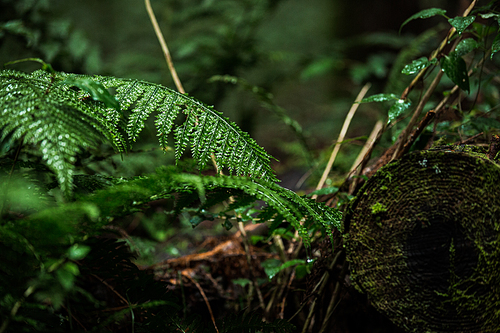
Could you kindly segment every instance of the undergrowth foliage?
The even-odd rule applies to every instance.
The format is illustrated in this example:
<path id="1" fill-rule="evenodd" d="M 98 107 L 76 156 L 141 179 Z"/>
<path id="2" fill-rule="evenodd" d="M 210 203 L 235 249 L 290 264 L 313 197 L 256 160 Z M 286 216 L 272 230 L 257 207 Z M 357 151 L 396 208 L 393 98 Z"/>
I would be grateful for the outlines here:
<path id="1" fill-rule="evenodd" d="M 173 129 L 175 140 L 175 154 L 177 159 L 181 158 L 186 148 L 190 147 L 194 158 L 198 161 L 200 170 L 204 169 L 213 156 L 217 169 L 228 168 L 230 172 L 239 175 L 246 175 L 272 181 L 276 179 L 269 165 L 271 157 L 250 137 L 212 108 L 197 100 L 157 84 L 134 80 L 100 76 L 94 76 L 60 73 L 41 70 L 29 74 L 5 69 L 0 75 L 0 97 L 2 109 L 0 125 L 3 129 L 1 140 L 11 135 L 13 139 L 37 146 L 46 164 L 56 175 L 64 193 L 70 194 L 73 175 L 73 164 L 76 154 L 84 149 L 94 147 L 101 142 L 109 142 L 117 152 L 125 152 L 136 139 L 144 127 L 146 121 L 152 113 L 157 113 L 155 123 L 160 144 L 163 148 L 167 148 L 169 134 Z M 184 118 L 180 126 L 174 125 L 179 113 L 184 113 Z M 106 89 L 112 89 L 117 92 L 112 96 Z"/>
<path id="2" fill-rule="evenodd" d="M 115 220 L 146 209 L 149 203 L 160 200 L 171 203 L 173 210 L 165 213 L 172 216 L 188 216 L 193 228 L 204 220 L 221 219 L 227 229 L 235 222 L 270 222 L 271 232 L 285 223 L 296 230 L 306 246 L 310 244 L 310 231 L 319 229 L 331 236 L 333 228 L 340 228 L 341 215 L 338 211 L 279 186 L 269 164 L 271 157 L 250 137 L 212 108 L 192 98 L 159 85 L 137 80 L 100 76 L 90 76 L 55 72 L 45 64 L 45 68 L 30 74 L 11 70 L 3 70 L 0 74 L 0 91 L 2 155 L 0 166 L 2 173 L 2 194 L 0 234 L 0 267 L 2 278 L 0 285 L 0 310 L 3 321 L 0 331 L 65 331 L 69 329 L 120 330 L 131 324 L 136 331 L 183 331 L 212 332 L 212 328 L 178 316 L 179 302 L 168 293 L 158 291 L 165 287 L 132 264 L 132 256 L 123 243 L 97 238 Z M 218 176 L 188 173 L 175 166 L 160 166 L 155 173 L 126 178 L 97 174 L 74 174 L 79 155 L 93 151 L 103 143 L 111 145 L 116 152 L 124 154 L 131 148 L 153 112 L 160 146 L 167 152 L 168 136 L 173 132 L 176 160 L 189 148 L 201 172 L 210 163 L 215 165 Z M 219 332 L 289 332 L 293 326 L 286 321 L 262 322 L 261 317 L 250 313 L 223 319 Z M 64 200 L 55 196 L 51 191 L 57 188 L 64 194 Z M 95 292 L 96 288 L 105 288 L 112 298 Z M 231 175 L 222 175 L 222 170 L 228 170 Z M 24 265 L 15 265 L 20 259 Z M 89 311 L 98 314 L 89 317 Z"/>
<path id="3" fill-rule="evenodd" d="M 342 236 L 333 240 L 333 231 L 342 230 L 341 211 L 280 186 L 270 166 L 272 157 L 247 134 L 217 111 L 194 98 L 157 84 L 138 80 L 57 72 L 42 61 L 34 59 L 43 64 L 43 69 L 28 73 L 11 70 L 0 70 L 0 320 L 0 332 L 57 332 L 80 331 L 158 332 L 292 332 L 295 328 L 287 320 L 263 321 L 260 313 L 253 312 L 252 297 L 242 313 L 207 320 L 187 311 L 187 306 L 146 270 L 138 268 L 131 247 L 132 239 L 119 224 L 145 213 L 153 206 L 161 206 L 159 215 L 168 216 L 170 220 L 196 227 L 203 221 L 219 221 L 226 229 L 245 223 L 267 223 L 269 232 L 259 240 L 276 241 L 280 259 L 272 259 L 267 268 L 260 264 L 270 281 L 276 274 L 279 286 L 266 307 L 262 295 L 258 307 L 265 309 L 270 320 L 272 307 L 280 301 L 280 315 L 288 315 L 284 308 L 289 290 L 299 291 L 295 283 L 302 278 L 287 268 L 306 262 L 296 258 L 304 253 L 299 242 L 290 242 L 288 250 L 279 246 L 280 241 L 300 237 L 308 253 L 314 240 L 330 237 L 331 243 L 323 242 L 324 247 L 336 251 L 332 258 L 320 251 L 323 260 L 332 260 L 330 264 L 321 264 L 318 282 L 302 300 L 306 300 L 296 313 L 303 317 L 303 331 L 326 328 L 341 298 L 340 292 L 348 267 L 342 248 Z M 415 46 L 431 38 L 437 28 L 419 39 L 402 54 L 395 71 L 415 76 L 403 92 L 398 89 L 362 99 L 360 103 L 379 102 L 390 104 L 386 120 L 354 175 L 346 178 L 345 183 L 316 191 L 311 195 L 326 195 L 329 205 L 340 205 L 352 197 L 359 181 L 368 177 L 362 172 L 374 148 L 384 134 L 392 131 L 393 145 L 388 161 L 406 154 L 423 132 L 429 138 L 424 145 L 437 141 L 452 142 L 465 138 L 498 134 L 499 125 L 497 111 L 499 90 L 495 84 L 500 46 L 500 35 L 494 25 L 485 26 L 480 20 L 500 22 L 494 3 L 473 11 L 475 1 L 462 17 L 448 18 L 442 9 L 427 9 L 410 17 L 403 26 L 415 19 L 444 16 L 452 27 L 439 47 L 428 58 Z M 155 129 L 159 147 L 168 155 L 172 149 L 176 165 L 155 165 L 155 172 L 127 177 L 90 166 L 91 162 L 100 161 L 114 167 L 114 160 L 99 150 L 109 146 L 126 161 L 147 127 Z M 301 126 L 272 101 L 272 95 L 242 79 L 230 76 L 217 76 L 212 79 L 237 84 L 256 95 L 260 101 L 294 131 L 307 158 L 313 158 Z M 257 279 L 238 282 L 258 291 Z M 326 297 L 330 303 L 326 311 L 315 303 Z M 326 292 L 329 280 L 336 283 L 334 296 Z M 199 170 L 189 170 L 188 152 Z M 453 110 L 456 120 L 440 116 Z M 486 64 L 493 56 L 493 70 Z M 434 76 L 432 84 L 424 80 Z"/>

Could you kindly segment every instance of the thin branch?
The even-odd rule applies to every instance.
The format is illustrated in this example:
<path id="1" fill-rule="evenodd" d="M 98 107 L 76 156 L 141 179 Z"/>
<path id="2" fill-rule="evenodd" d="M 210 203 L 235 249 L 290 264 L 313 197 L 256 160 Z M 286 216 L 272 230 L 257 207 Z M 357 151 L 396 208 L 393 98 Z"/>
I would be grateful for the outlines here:
<path id="1" fill-rule="evenodd" d="M 188 274 L 183 272 L 182 275 L 186 277 L 193 282 L 200 292 L 206 304 L 211 317 L 211 319 L 215 328 L 216 332 L 219 333 L 211 307 L 207 297 L 204 291 L 199 283 L 195 280 Z"/>
<path id="2" fill-rule="evenodd" d="M 319 333 L 325 332 L 329 325 L 330 320 L 331 316 L 336 308 L 336 307 L 340 300 L 339 301 L 340 292 L 342 288 L 342 283 L 345 278 L 347 271 L 348 265 L 346 260 L 344 260 L 341 271 L 339 275 L 338 280 L 335 286 L 334 292 L 326 312 L 324 320 Z"/>
<path id="3" fill-rule="evenodd" d="M 322 188 L 330 172 L 332 167 L 340 148 L 341 142 L 343 141 L 352 119 L 356 111 L 359 106 L 359 103 L 363 98 L 371 86 L 368 82 L 361 90 L 350 109 L 346 117 L 342 128 L 337 141 L 331 155 L 326 167 L 321 178 L 316 187 L 316 191 Z M 315 195 L 311 198 L 315 199 L 318 197 Z"/>
<path id="4" fill-rule="evenodd" d="M 420 114 L 437 87 L 442 78 L 444 74 L 443 70 L 439 70 L 438 73 L 425 93 L 415 110 L 411 119 L 409 123 L 405 129 L 401 134 L 398 146 L 394 152 L 392 158 L 392 160 L 400 158 L 402 155 L 403 147 L 406 145 L 409 133 L 417 122 Z"/>
<path id="5" fill-rule="evenodd" d="M 366 153 L 375 140 L 377 136 L 377 134 L 383 127 L 384 122 L 380 120 L 378 121 L 377 121 L 369 136 L 369 137 L 365 143 L 356 160 L 351 167 L 350 172 L 351 174 L 355 171 L 362 161 Z"/>
<path id="6" fill-rule="evenodd" d="M 401 157 L 405 146 L 407 146 L 407 139 L 414 126 L 417 122 L 421 112 L 439 83 L 444 73 L 443 71 L 439 71 L 437 75 L 429 87 L 416 109 L 409 123 L 398 139 L 396 148 L 392 155 L 391 160 L 397 159 Z M 449 42 L 456 31 L 455 27 L 452 27 L 445 38 L 440 45 L 432 54 L 428 60 L 432 60 L 438 57 L 438 56 Z M 409 94 L 419 80 L 420 80 L 430 67 L 426 67 L 421 70 L 402 94 L 401 99 L 406 99 Z M 476 4 L 477 0 L 473 0 L 467 9 L 463 12 L 463 17 L 467 17 Z M 454 50 L 462 38 L 457 38 L 451 47 L 452 50 Z"/>
<path id="7" fill-rule="evenodd" d="M 145 5 L 156 35 L 158 39 L 164 54 L 168 67 L 173 79 L 178 91 L 184 95 L 185 91 L 175 69 L 170 53 L 162 33 L 157 21 L 153 10 L 150 3 L 150 0 L 145 0 Z"/>
<path id="8" fill-rule="evenodd" d="M 258 297 L 260 307 L 265 310 L 265 305 L 262 293 L 258 285 L 257 279 L 253 273 L 252 264 L 252 259 L 250 246 L 246 231 L 244 228 L 243 222 L 238 221 L 237 225 L 240 233 L 241 233 L 242 242 L 244 247 L 247 263 L 249 267 L 249 273 L 256 292 Z M 234 202 L 234 198 L 230 196 L 230 202 Z"/>

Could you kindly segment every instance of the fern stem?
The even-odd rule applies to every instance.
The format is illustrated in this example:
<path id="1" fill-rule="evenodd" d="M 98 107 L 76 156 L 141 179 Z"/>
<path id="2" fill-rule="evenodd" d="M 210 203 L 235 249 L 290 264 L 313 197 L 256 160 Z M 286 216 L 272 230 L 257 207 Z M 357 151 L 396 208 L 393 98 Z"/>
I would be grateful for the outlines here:
<path id="1" fill-rule="evenodd" d="M 182 275 L 186 277 L 193 282 L 200 292 L 206 304 L 211 317 L 211 319 L 215 328 L 216 332 L 219 333 L 211 307 L 207 297 L 200 284 L 195 280 L 188 274 L 186 273 L 182 273 Z"/>
<path id="2" fill-rule="evenodd" d="M 184 95 L 185 91 L 175 69 L 169 50 L 162 33 L 157 21 L 153 10 L 150 3 L 150 0 L 145 0 L 145 5 L 156 35 L 158 39 L 165 57 L 168 67 L 173 79 L 178 91 Z"/>
<path id="3" fill-rule="evenodd" d="M 368 82 L 361 90 L 356 98 L 349 111 L 346 117 L 342 128 L 337 141 L 331 155 L 326 168 L 325 169 L 321 178 L 316 187 L 316 191 L 322 188 L 330 172 L 332 167 L 340 148 L 341 142 L 343 141 L 352 119 L 359 106 L 359 101 L 361 101 L 371 86 Z M 314 195 L 311 199 L 316 199 L 318 195 Z"/>

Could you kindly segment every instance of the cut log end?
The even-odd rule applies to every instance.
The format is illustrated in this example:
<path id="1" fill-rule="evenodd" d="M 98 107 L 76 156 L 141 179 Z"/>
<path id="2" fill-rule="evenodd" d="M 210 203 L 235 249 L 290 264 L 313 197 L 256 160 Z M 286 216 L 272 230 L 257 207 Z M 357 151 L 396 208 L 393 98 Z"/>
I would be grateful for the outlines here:
<path id="1" fill-rule="evenodd" d="M 500 326 L 500 165 L 487 158 L 486 152 L 466 147 L 445 148 L 413 153 L 380 169 L 361 189 L 348 208 L 345 220 L 348 258 L 351 266 L 351 276 L 356 286 L 367 294 L 374 306 L 398 325 L 412 332 L 496 332 Z"/>

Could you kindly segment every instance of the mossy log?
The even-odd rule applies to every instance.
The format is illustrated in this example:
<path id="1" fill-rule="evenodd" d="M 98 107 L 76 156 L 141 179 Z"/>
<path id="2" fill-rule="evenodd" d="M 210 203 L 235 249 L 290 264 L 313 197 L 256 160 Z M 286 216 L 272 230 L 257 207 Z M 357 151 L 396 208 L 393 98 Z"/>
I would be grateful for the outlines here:
<path id="1" fill-rule="evenodd" d="M 367 294 L 373 305 L 399 326 L 411 332 L 500 332 L 500 166 L 475 147 L 448 147 L 413 153 L 383 167 L 365 183 L 349 206 L 345 218 L 346 244 L 352 279 L 356 287 Z"/>

